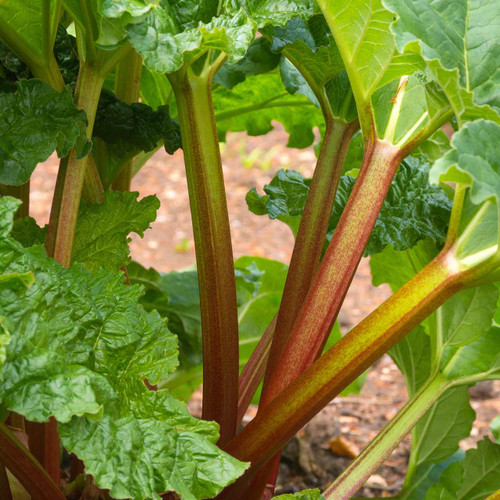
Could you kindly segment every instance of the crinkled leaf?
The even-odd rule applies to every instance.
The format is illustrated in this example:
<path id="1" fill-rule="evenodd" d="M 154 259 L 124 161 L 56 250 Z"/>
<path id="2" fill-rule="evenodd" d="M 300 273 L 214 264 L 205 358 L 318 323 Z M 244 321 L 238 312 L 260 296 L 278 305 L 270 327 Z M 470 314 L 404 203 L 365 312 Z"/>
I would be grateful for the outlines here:
<path id="1" fill-rule="evenodd" d="M 0 182 L 7 184 L 21 184 L 27 181 L 38 163 L 46 160 L 55 149 L 61 158 L 66 156 L 72 147 L 76 147 L 79 154 L 87 154 L 86 127 L 87 123 L 86 114 L 74 106 L 72 93 L 66 88 L 60 94 L 40 80 L 22 80 L 17 83 L 17 93 L 0 93 L 0 107 L 3 117 L 0 121 Z"/>
<path id="2" fill-rule="evenodd" d="M 368 243 L 365 254 L 369 255 L 380 252 L 390 243 L 397 251 L 413 247 L 422 239 L 431 239 L 439 244 L 445 240 L 451 208 L 451 200 L 442 188 L 429 185 L 428 178 L 429 166 L 418 159 L 411 158 L 403 162 L 392 183 Z M 295 234 L 304 208 L 309 189 L 310 181 L 294 171 L 279 171 L 268 186 L 263 187 L 267 195 L 261 196 L 254 189 L 247 194 L 247 203 L 250 210 L 258 215 L 268 214 L 270 218 L 277 218 L 287 223 Z M 349 176 L 341 176 L 329 224 L 327 240 L 330 240 L 354 185 L 355 179 Z"/>
<path id="3" fill-rule="evenodd" d="M 31 217 L 23 217 L 15 220 L 13 226 L 11 233 L 11 237 L 22 244 L 25 247 L 29 247 L 35 245 L 44 244 L 47 232 L 47 225 L 42 228 L 37 223 L 35 219 Z"/>
<path id="4" fill-rule="evenodd" d="M 450 3 L 431 0 L 418 0 L 410 2 L 402 0 L 385 0 L 386 5 L 397 13 L 398 19 L 394 26 L 398 46 L 401 51 L 421 54 L 444 90 L 458 115 L 487 115 L 493 120 L 495 114 L 488 106 L 484 106 L 477 110 L 472 108 L 481 105 L 489 105 L 500 111 L 500 71 L 498 67 L 498 54 L 500 50 L 500 41 L 495 35 L 500 22 L 500 5 L 494 0 L 461 0 L 454 2 L 452 9 Z"/>
<path id="5" fill-rule="evenodd" d="M 14 223 L 14 218 L 15 214 L 21 203 L 18 199 L 11 197 L 0 197 L 0 238 L 5 238 L 9 235 L 12 230 Z"/>
<path id="6" fill-rule="evenodd" d="M 442 473 L 440 483 L 431 487 L 424 499 L 429 500 L 481 500 L 500 489 L 500 445 L 493 443 L 487 438 L 477 443 L 477 448 L 467 450 L 464 460 L 452 464 Z"/>
<path id="7" fill-rule="evenodd" d="M 252 136 L 264 135 L 273 129 L 272 120 L 282 123 L 289 136 L 288 147 L 306 148 L 314 142 L 314 128 L 323 124 L 324 120 L 321 112 L 305 97 L 298 95 L 292 96 L 287 92 L 279 75 L 275 72 L 251 76 L 230 90 L 220 86 L 213 91 L 213 98 L 218 131 L 220 140 L 224 140 L 227 132 L 245 131 Z"/>
<path id="8" fill-rule="evenodd" d="M 87 472 L 93 475 L 98 485 L 109 490 L 113 497 L 145 499 L 170 489 L 176 489 L 186 498 L 205 498 L 214 496 L 243 472 L 245 466 L 216 448 L 218 429 L 216 423 L 200 421 L 189 416 L 187 409 L 166 392 L 149 392 L 142 380 L 147 379 L 153 384 L 173 371 L 177 364 L 177 342 L 156 311 L 148 313 L 137 303 L 142 291 L 141 287 L 124 285 L 122 276 L 103 270 L 93 275 L 77 264 L 67 269 L 47 257 L 42 247 L 25 248 L 4 235 L 0 241 L 1 270 L 3 275 L 28 270 L 35 274 L 35 282 L 29 289 L 7 288 L 0 291 L 0 321 L 10 332 L 12 339 L 6 350 L 6 360 L 0 371 L 0 398 L 2 405 L 35 421 L 46 421 L 53 415 L 59 422 L 59 429 L 65 448 L 75 452 L 85 463 Z M 10 199 L 1 198 L 0 213 L 5 212 Z"/>
<path id="9" fill-rule="evenodd" d="M 243 8 L 253 20 L 254 19 L 260 27 L 267 24 L 282 25 L 286 24 L 292 17 L 301 17 L 306 19 L 310 17 L 314 14 L 314 2 L 311 0 L 228 0 L 226 6 L 228 11 L 234 13 Z"/>
<path id="10" fill-rule="evenodd" d="M 489 201 L 493 203 L 492 207 L 483 206 L 479 219 L 475 221 L 473 225 L 474 229 L 465 242 L 460 245 L 457 251 L 459 258 L 465 258 L 469 255 L 490 249 L 494 252 L 500 236 L 498 232 L 498 214 L 500 210 L 499 200 L 500 186 L 500 158 L 498 154 L 498 146 L 500 139 L 500 125 L 489 121 L 479 120 L 464 125 L 453 137 L 451 143 L 452 149 L 435 163 L 430 174 L 431 182 L 435 183 L 444 181 L 460 183 L 470 187 L 469 200 L 477 206 Z M 463 233 L 466 226 L 472 221 L 476 215 L 473 210 L 469 210 L 470 217 L 465 209 L 461 231 Z"/>
<path id="11" fill-rule="evenodd" d="M 101 94 L 97 111 L 93 135 L 102 140 L 94 141 L 94 156 L 103 185 L 107 188 L 113 181 L 125 163 L 142 151 L 147 152 L 157 149 L 159 144 L 163 144 L 167 153 L 172 154 L 182 146 L 179 123 L 170 117 L 168 105 L 161 105 L 155 110 L 143 103 L 137 103 L 127 104 L 121 101 L 111 92 L 104 90 Z"/>
<path id="12" fill-rule="evenodd" d="M 159 493 L 169 490 L 177 491 L 183 499 L 193 500 L 213 497 L 226 485 L 230 483 L 245 470 L 246 466 L 217 448 L 218 430 L 217 424 L 196 419 L 189 414 L 185 406 L 177 401 L 166 391 L 149 392 L 144 390 L 127 408 L 121 408 L 119 403 L 101 419 L 97 421 L 83 418 L 74 418 L 68 423 L 59 425 L 59 432 L 66 447 L 84 459 L 87 472 L 100 479 L 99 486 L 108 489 L 114 498 L 158 498 Z"/>
<path id="13" fill-rule="evenodd" d="M 133 232 L 142 237 L 145 231 L 156 218 L 156 213 L 159 207 L 159 200 L 154 196 L 145 197 L 138 202 L 138 192 L 121 192 L 105 191 L 103 202 L 84 207 L 78 217 L 74 242 L 72 260 L 83 264 L 85 268 L 95 272 L 102 268 L 115 271 L 128 262 L 129 258 L 128 235 Z"/>
<path id="14" fill-rule="evenodd" d="M 161 0 L 160 4 L 150 11 L 143 20 L 129 25 L 127 29 L 129 38 L 132 44 L 144 59 L 144 63 L 151 69 L 159 72 L 168 73 L 176 71 L 184 64 L 188 64 L 211 49 L 222 51 L 228 56 L 229 61 L 233 63 L 242 58 L 255 36 L 257 25 L 242 9 L 233 15 L 224 14 L 218 15 L 216 2 L 202 2 L 201 7 L 208 9 L 207 15 L 200 16 L 200 9 L 195 7 L 194 1 L 184 5 L 168 0 Z M 109 8 L 104 8 L 103 13 L 110 18 L 114 11 Z M 121 0 L 112 4 L 124 5 L 128 0 Z"/>
<path id="15" fill-rule="evenodd" d="M 254 75 L 266 73 L 276 68 L 280 61 L 280 55 L 272 52 L 270 44 L 263 36 L 254 40 L 250 45 L 244 57 L 235 63 L 231 64 L 227 63 L 223 65 L 215 75 L 213 79 L 214 84 L 219 84 L 229 89 L 242 82 L 250 75 Z"/>

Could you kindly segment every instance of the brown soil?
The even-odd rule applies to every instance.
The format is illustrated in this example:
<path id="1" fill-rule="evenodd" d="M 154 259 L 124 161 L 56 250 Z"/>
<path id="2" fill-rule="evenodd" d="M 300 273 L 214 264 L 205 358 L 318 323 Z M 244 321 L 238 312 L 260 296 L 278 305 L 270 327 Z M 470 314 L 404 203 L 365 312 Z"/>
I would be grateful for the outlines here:
<path id="1" fill-rule="evenodd" d="M 403 378 L 387 354 L 372 367 L 360 395 L 336 399 L 311 421 L 285 448 L 277 493 L 298 491 L 307 487 L 325 488 L 347 465 L 351 460 L 331 452 L 329 442 L 341 436 L 360 451 L 396 413 L 407 399 Z M 279 168 L 293 168 L 308 176 L 312 175 L 316 158 L 312 149 L 296 150 L 286 148 L 286 134 L 278 128 L 264 137 L 254 138 L 242 134 L 230 134 L 223 151 L 223 162 L 235 258 L 244 255 L 255 255 L 289 262 L 294 238 L 288 228 L 279 222 L 256 216 L 247 210 L 244 194 L 255 185 L 260 193 Z M 156 194 L 162 202 L 157 218 L 143 240 L 134 236 L 131 250 L 133 258 L 160 271 L 167 271 L 192 265 L 195 261 L 191 223 L 182 152 L 169 156 L 163 151 L 158 151 L 133 181 L 132 188 L 143 195 Z M 385 286 L 375 288 L 371 284 L 368 260 L 363 258 L 345 301 L 340 317 L 342 331 L 348 331 L 389 296 L 390 290 Z M 397 492 L 404 478 L 410 442 L 408 437 L 393 453 L 360 493 L 364 497 L 389 497 Z M 460 444 L 465 449 L 474 446 L 475 441 L 489 433 L 489 423 L 500 411 L 500 380 L 472 389 L 472 405 L 478 416 L 470 437 Z M 57 167 L 57 159 L 53 157 L 37 168 L 32 179 L 31 214 L 41 223 L 47 223 Z M 255 408 L 250 408 L 248 419 L 255 415 Z M 248 156 L 259 147 L 260 154 L 253 153 L 253 160 Z"/>

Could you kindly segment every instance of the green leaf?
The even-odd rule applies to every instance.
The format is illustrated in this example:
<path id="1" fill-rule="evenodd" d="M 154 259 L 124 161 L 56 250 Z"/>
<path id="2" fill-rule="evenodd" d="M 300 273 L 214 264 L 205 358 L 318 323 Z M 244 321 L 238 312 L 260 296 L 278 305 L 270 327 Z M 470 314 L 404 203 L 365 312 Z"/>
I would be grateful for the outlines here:
<path id="1" fill-rule="evenodd" d="M 422 464 L 438 463 L 446 459 L 458 450 L 460 440 L 469 437 L 476 415 L 470 404 L 467 386 L 459 386 L 447 390 L 417 423 L 412 439 L 418 440 L 418 445 L 411 451 L 417 455 L 416 463 L 418 467 Z"/>
<path id="2" fill-rule="evenodd" d="M 428 238 L 439 244 L 445 240 L 451 208 L 451 200 L 442 188 L 429 185 L 428 179 L 429 165 L 419 159 L 409 158 L 403 162 L 391 185 L 389 191 L 369 240 L 366 250 L 367 255 L 381 252 L 387 245 L 392 245 L 397 250 L 404 250 L 417 244 L 420 240 Z M 295 235 L 298 228 L 309 190 L 310 179 L 304 179 L 298 172 L 280 170 L 269 184 L 263 188 L 267 195 L 261 196 L 254 189 L 249 192 L 246 199 L 250 210 L 258 215 L 266 214 L 272 219 L 277 218 L 290 226 Z M 354 177 L 342 176 L 339 183 L 327 234 L 327 242 L 331 239 L 355 182 Z"/>
<path id="3" fill-rule="evenodd" d="M 127 104 L 121 101 L 111 92 L 103 90 L 100 97 L 96 115 L 96 120 L 93 131 L 93 136 L 102 139 L 94 142 L 93 152 L 103 185 L 108 188 L 120 171 L 126 161 L 132 158 L 142 151 L 147 152 L 157 149 L 160 140 L 168 153 L 172 154 L 182 146 L 179 123 L 170 117 L 168 105 L 161 105 L 155 111 L 148 105 L 141 103 Z"/>
<path id="4" fill-rule="evenodd" d="M 481 500 L 500 489 L 500 445 L 492 443 L 487 437 L 478 443 L 477 448 L 468 450 L 463 461 L 452 463 L 442 474 L 440 483 L 431 487 L 425 499 L 430 500 L 441 500 L 445 499 L 460 500 Z"/>
<path id="5" fill-rule="evenodd" d="M 390 29 L 393 22 L 393 14 L 385 9 L 381 0 L 355 0 L 346 4 L 330 1 L 320 0 L 318 3 L 323 12 L 334 37 L 345 64 L 358 105 L 368 102 L 370 97 L 379 86 L 400 76 L 412 73 L 415 69 L 415 58 L 399 55 L 394 58 L 396 49 L 394 37 Z M 385 73 L 389 73 L 390 78 L 384 78 Z"/>
<path id="6" fill-rule="evenodd" d="M 478 338 L 490 329 L 497 302 L 497 288 L 493 285 L 484 285 L 472 288 L 461 291 L 448 300 L 440 309 L 439 321 L 442 334 L 442 340 L 445 347 L 463 346 L 469 344 Z"/>
<path id="7" fill-rule="evenodd" d="M 418 0 L 411 2 L 400 0 L 385 0 L 386 5 L 397 13 L 399 20 L 393 25 L 399 49 L 408 53 L 421 54 L 428 66 L 443 89 L 458 116 L 469 114 L 487 116 L 493 120 L 495 114 L 488 105 L 500 111 L 500 99 L 499 95 L 500 75 L 497 58 L 500 50 L 500 42 L 495 35 L 496 26 L 500 23 L 500 8 L 496 0 L 461 0 L 453 4 L 453 9 L 447 2 L 436 2 L 432 0 Z M 481 105 L 485 105 L 478 109 L 472 109 Z"/>
<path id="8" fill-rule="evenodd" d="M 317 108 L 305 97 L 299 95 L 293 96 L 287 92 L 279 75 L 275 72 L 251 76 L 230 90 L 220 86 L 213 90 L 213 99 L 219 139 L 224 141 L 227 132 L 245 131 L 251 136 L 264 135 L 273 129 L 272 120 L 282 123 L 289 136 L 288 147 L 304 148 L 310 146 L 314 140 L 314 128 L 323 124 L 324 120 L 321 111 Z"/>
<path id="9" fill-rule="evenodd" d="M 311 489 L 309 490 L 304 490 L 297 493 L 291 494 L 287 494 L 281 495 L 274 497 L 275 499 L 288 500 L 320 500 L 324 499 L 319 490 L 317 489 Z"/>
<path id="10" fill-rule="evenodd" d="M 66 424 L 59 425 L 59 432 L 66 447 L 81 457 L 85 457 L 86 471 L 101 480 L 96 483 L 101 487 L 109 490 L 113 498 L 158 498 L 159 493 L 171 490 L 178 492 L 183 499 L 191 500 L 214 497 L 225 485 L 230 483 L 245 470 L 246 465 L 217 449 L 218 429 L 215 423 L 196 419 L 189 414 L 185 406 L 177 401 L 166 391 L 149 392 L 144 390 L 132 403 L 129 408 L 120 409 L 120 402 L 115 400 L 115 410 L 98 421 L 75 418 Z"/>
<path id="11" fill-rule="evenodd" d="M 500 160 L 496 146 L 500 140 L 500 125 L 487 120 L 480 120 L 466 124 L 457 132 L 453 136 L 451 143 L 452 149 L 436 162 L 431 171 L 430 178 L 432 182 L 459 182 L 471 187 L 471 199 L 473 203 L 480 204 L 487 200 L 492 200 L 498 204 L 500 189 Z"/>
<path id="12" fill-rule="evenodd" d="M 428 240 L 421 240 L 417 245 L 405 251 L 395 251 L 392 245 L 387 246 L 381 253 L 370 255 L 370 265 L 373 285 L 378 286 L 384 283 L 388 283 L 394 293 L 405 284 L 437 255 L 438 251 L 435 244 Z"/>
<path id="13" fill-rule="evenodd" d="M 9 235 L 12 230 L 14 223 L 14 218 L 15 214 L 21 203 L 21 201 L 15 198 L 11 197 L 0 197 L 0 238 L 5 238 Z"/>
<path id="14" fill-rule="evenodd" d="M 417 327 L 393 347 L 389 352 L 390 355 L 404 376 L 409 398 L 413 397 L 418 390 L 425 382 L 430 374 L 431 359 L 430 358 L 430 342 L 429 337 L 425 332 L 422 327 Z"/>
<path id="15" fill-rule="evenodd" d="M 280 51 L 287 57 L 282 59 L 280 67 L 282 77 L 286 88 L 292 94 L 298 93 L 306 96 L 317 106 L 321 105 L 325 112 L 349 122 L 355 119 L 357 115 L 355 105 L 350 86 L 340 54 L 323 16 L 315 16 L 306 22 L 299 18 L 294 18 L 284 27 L 270 27 L 265 30 L 265 34 L 272 40 L 271 50 Z"/>
<path id="16" fill-rule="evenodd" d="M 49 2 L 41 0 L 7 0 L 2 2 L 2 7 L 0 11 L 0 39 L 25 62 L 30 66 L 37 65 L 41 66 L 48 65 L 49 60 L 52 56 L 52 50 L 60 16 L 60 1 L 56 0 Z"/>
<path id="17" fill-rule="evenodd" d="M 445 350 L 442 362 L 442 369 L 448 379 L 456 379 L 458 380 L 472 376 L 480 379 L 500 377 L 500 327 L 494 326 L 478 339 L 467 345 L 459 347 L 450 347 Z"/>
<path id="18" fill-rule="evenodd" d="M 227 63 L 223 65 L 215 75 L 213 79 L 213 83 L 222 85 L 229 89 L 244 81 L 247 76 L 260 74 L 269 72 L 277 67 L 281 58 L 279 54 L 272 52 L 270 44 L 264 37 L 256 38 L 250 45 L 244 57 L 235 63 L 231 64 Z"/>
<path id="19" fill-rule="evenodd" d="M 402 500 L 423 500 L 429 488 L 433 485 L 439 482 L 442 472 L 451 464 L 464 458 L 465 454 L 460 448 L 459 450 L 447 459 L 437 464 L 422 464 L 416 469 L 414 477 L 410 484 L 405 486 L 404 490 L 397 496 Z"/>
<path id="20" fill-rule="evenodd" d="M 154 196 L 144 197 L 141 201 L 137 200 L 139 193 L 106 191 L 103 202 L 84 207 L 78 217 L 74 242 L 72 260 L 83 264 L 85 268 L 94 272 L 102 268 L 116 272 L 129 261 L 128 235 L 133 232 L 143 237 L 144 232 L 156 218 L 156 213 L 160 204 L 158 199 Z"/>
<path id="21" fill-rule="evenodd" d="M 31 217 L 23 217 L 15 220 L 13 226 L 11 233 L 11 237 L 22 244 L 25 247 L 29 247 L 35 245 L 44 244 L 47 231 L 47 225 L 42 228 L 37 224 L 35 219 Z"/>
<path id="22" fill-rule="evenodd" d="M 301 17 L 306 19 L 312 16 L 315 10 L 313 1 L 309 0 L 228 0 L 226 6 L 229 12 L 234 13 L 241 9 L 245 10 L 251 18 L 257 22 L 260 27 L 269 24 L 280 25 L 284 25 L 293 17 Z"/>
<path id="23" fill-rule="evenodd" d="M 74 106 L 72 94 L 68 88 L 59 93 L 39 80 L 22 80 L 17 83 L 17 93 L 0 93 L 0 107 L 3 117 L 0 121 L 0 183 L 17 185 L 27 182 L 38 163 L 44 161 L 56 150 L 60 158 L 67 156 L 72 147 L 76 147 L 78 154 L 85 155 L 88 148 L 86 133 L 87 120 L 85 113 Z"/>
<path id="24" fill-rule="evenodd" d="M 489 121 L 479 120 L 464 125 L 453 137 L 451 143 L 452 149 L 435 163 L 430 174 L 431 182 L 457 182 L 470 187 L 470 201 L 475 205 L 483 205 L 476 213 L 472 212 L 470 216 L 466 213 L 462 225 L 461 232 L 464 236 L 457 241 L 457 257 L 465 262 L 471 259 L 474 263 L 474 254 L 488 256 L 495 252 L 500 238 L 498 230 L 498 215 L 500 211 L 499 199 L 500 187 L 500 160 L 496 146 L 500 140 L 500 125 Z M 489 207 L 484 202 L 491 202 L 493 206 Z M 495 204 L 497 211 L 493 210 Z"/>
<path id="25" fill-rule="evenodd" d="M 159 72 L 170 73 L 175 71 L 185 64 L 189 64 L 212 49 L 224 52 L 228 56 L 228 60 L 233 63 L 242 58 L 255 36 L 257 25 L 242 9 L 233 15 L 223 12 L 219 14 L 217 2 L 204 1 L 200 6 L 193 2 L 184 2 L 179 5 L 169 0 L 161 0 L 160 4 L 148 12 L 144 19 L 127 26 L 129 40 L 143 58 L 146 65 L 151 69 Z M 122 17 L 124 12 L 130 13 L 128 0 L 118 0 L 102 9 L 103 14 L 109 18 Z"/>
<path id="26" fill-rule="evenodd" d="M 93 275 L 76 264 L 68 270 L 46 256 L 42 247 L 25 248 L 4 234 L 0 241 L 0 272 L 4 274 L 32 271 L 36 282 L 29 288 L 10 287 L 0 290 L 0 323 L 10 332 L 11 340 L 6 349 L 6 359 L 0 370 L 0 400 L 3 406 L 36 421 L 46 421 L 52 415 L 59 421 L 59 432 L 65 448 L 76 453 L 85 463 L 86 471 L 94 476 L 97 485 L 109 490 L 112 497 L 146 499 L 173 488 L 189 499 L 213 497 L 243 472 L 246 466 L 216 448 L 218 429 L 216 423 L 197 420 L 189 415 L 187 408 L 165 391 L 149 392 L 143 382 L 145 378 L 154 384 L 174 370 L 177 364 L 177 342 L 156 311 L 148 313 L 137 303 L 143 288 L 124 285 L 122 276 L 103 270 Z M 0 213 L 11 213 L 6 217 L 11 219 L 17 207 L 9 198 L 0 198 Z"/>

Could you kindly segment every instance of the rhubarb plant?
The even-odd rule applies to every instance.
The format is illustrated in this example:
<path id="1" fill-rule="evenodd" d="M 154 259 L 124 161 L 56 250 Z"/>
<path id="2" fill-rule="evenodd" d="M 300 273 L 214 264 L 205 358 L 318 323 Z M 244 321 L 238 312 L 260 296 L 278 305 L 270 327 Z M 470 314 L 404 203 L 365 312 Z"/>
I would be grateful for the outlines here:
<path id="1" fill-rule="evenodd" d="M 485 438 L 464 454 L 458 442 L 469 435 L 474 418 L 467 389 L 478 382 L 500 378 L 499 282 L 500 278 L 500 114 L 498 64 L 500 45 L 495 29 L 500 21 L 498 1 L 462 0 L 451 5 L 430 0 L 355 0 L 345 3 L 322 0 L 134 0 L 4 0 L 0 5 L 0 329 L 0 497 L 16 498 L 14 475 L 32 498 L 153 498 L 174 491 L 183 499 L 222 498 L 270 499 L 276 483 L 281 447 L 334 397 L 360 387 L 362 374 L 386 351 L 405 376 L 409 399 L 404 407 L 325 491 L 309 490 L 280 498 L 351 498 L 409 432 L 412 440 L 408 469 L 399 498 L 486 498 L 500 488 L 500 445 Z M 263 136 L 273 128 L 279 121 L 289 136 L 288 147 L 304 149 L 316 141 L 317 163 L 311 180 L 292 169 L 278 171 L 270 183 L 250 191 L 245 198 L 252 213 L 280 220 L 291 228 L 295 242 L 289 265 L 260 257 L 233 257 L 219 141 L 235 130 Z M 131 260 L 129 234 L 142 236 L 156 217 L 159 199 L 130 192 L 132 178 L 161 147 L 170 155 L 183 149 L 196 252 L 196 267 L 163 273 Z M 389 283 L 394 295 L 343 336 L 336 320 L 362 255 L 369 257 L 374 284 Z M 60 162 L 48 226 L 41 228 L 29 214 L 30 176 L 55 150 Z M 202 419 L 191 416 L 185 402 L 202 383 Z M 243 429 L 240 424 L 251 401 L 259 405 L 257 414 Z M 62 469 L 61 452 L 72 453 L 71 473 Z"/>

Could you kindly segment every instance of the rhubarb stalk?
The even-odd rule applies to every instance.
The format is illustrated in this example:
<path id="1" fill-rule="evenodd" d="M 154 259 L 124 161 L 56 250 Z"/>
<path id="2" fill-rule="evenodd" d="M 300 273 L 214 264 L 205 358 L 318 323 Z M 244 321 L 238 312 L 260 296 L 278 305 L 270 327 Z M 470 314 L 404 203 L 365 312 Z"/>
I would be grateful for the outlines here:
<path id="1" fill-rule="evenodd" d="M 236 429 L 238 397 L 238 319 L 232 247 L 221 160 L 211 94 L 211 81 L 215 68 L 211 65 L 209 70 L 198 76 L 189 68 L 182 68 L 168 76 L 175 93 L 182 138 L 194 234 L 200 294 L 203 344 L 203 419 L 217 421 L 220 426 L 220 444 L 225 443 L 234 436 Z"/>

